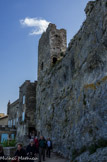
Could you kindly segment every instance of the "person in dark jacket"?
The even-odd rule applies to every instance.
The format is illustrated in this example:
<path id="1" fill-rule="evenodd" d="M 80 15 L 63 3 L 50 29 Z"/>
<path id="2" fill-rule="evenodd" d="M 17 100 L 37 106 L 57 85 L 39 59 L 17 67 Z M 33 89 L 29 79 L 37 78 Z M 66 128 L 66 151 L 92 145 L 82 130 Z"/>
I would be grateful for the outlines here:
<path id="1" fill-rule="evenodd" d="M 52 146 L 52 142 L 49 137 L 47 140 L 47 152 L 46 153 L 47 157 L 51 158 L 50 157 Z"/>
<path id="2" fill-rule="evenodd" d="M 26 151 L 28 157 L 30 158 L 34 158 L 36 155 L 36 148 L 34 144 L 34 140 L 32 138 L 30 141 L 30 144 L 27 146 Z M 35 160 L 29 160 L 29 162 L 33 162 Z"/>
<path id="3" fill-rule="evenodd" d="M 22 144 L 18 144 L 16 153 L 15 154 L 16 160 L 17 158 L 19 162 L 22 162 L 24 160 L 21 160 L 21 157 L 24 158 L 26 157 L 26 151 L 23 149 Z M 25 159 L 24 161 L 25 162 Z"/>
<path id="4" fill-rule="evenodd" d="M 0 146 L 0 162 L 4 162 L 3 157 L 4 157 L 4 153 L 3 148 L 4 147 Z"/>
<path id="5" fill-rule="evenodd" d="M 43 161 L 45 161 L 45 153 L 46 145 L 46 141 L 43 136 L 41 136 L 39 142 L 39 162 L 41 162 L 41 158 L 43 154 Z"/>

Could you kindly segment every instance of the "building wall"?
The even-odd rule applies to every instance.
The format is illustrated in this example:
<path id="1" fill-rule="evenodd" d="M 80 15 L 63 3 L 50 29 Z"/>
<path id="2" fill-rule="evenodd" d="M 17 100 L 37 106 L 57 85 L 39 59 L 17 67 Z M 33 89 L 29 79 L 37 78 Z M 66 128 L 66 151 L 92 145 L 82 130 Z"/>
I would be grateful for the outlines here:
<path id="1" fill-rule="evenodd" d="M 5 116 L 5 114 L 4 113 L 0 113 L 0 118 Z"/>
<path id="2" fill-rule="evenodd" d="M 11 128 L 7 126 L 1 126 L 0 124 L 0 142 L 2 142 L 6 140 L 7 140 L 11 139 L 9 140 L 15 139 L 16 135 L 16 129 L 12 127 L 13 128 Z"/>
<path id="3" fill-rule="evenodd" d="M 0 126 L 3 126 L 8 125 L 8 116 L 7 116 L 0 118 Z"/>
<path id="4" fill-rule="evenodd" d="M 29 81 L 25 81 L 20 88 L 19 93 L 19 108 L 18 112 L 20 120 L 19 118 L 19 121 L 17 131 L 17 137 L 20 141 L 20 137 L 29 136 L 29 129 L 30 127 L 34 127 L 35 129 L 35 116 L 36 100 L 36 84 L 37 84 L 36 82 L 32 83 Z"/>
<path id="5" fill-rule="evenodd" d="M 9 102 L 7 106 L 8 122 L 8 126 L 12 127 L 13 126 L 17 127 L 19 120 L 19 116 L 18 112 L 19 108 L 19 99 L 14 102 L 12 103 Z"/>
<path id="6" fill-rule="evenodd" d="M 25 135 L 27 139 L 27 137 L 29 137 L 30 132 L 28 131 L 33 130 L 35 130 L 35 116 L 36 100 L 36 86 L 37 82 L 31 83 L 31 82 L 27 80 L 20 86 L 19 91 L 19 99 L 12 103 L 9 102 L 7 106 L 8 120 L 8 126 L 10 127 L 15 126 L 16 128 L 16 136 L 17 140 L 21 142 L 21 141 L 26 142 L 25 139 Z"/>
<path id="7" fill-rule="evenodd" d="M 63 58 L 55 63 L 53 67 L 51 63 L 51 58 L 53 54 L 50 48 L 50 44 L 51 40 L 50 34 L 55 31 L 56 33 L 59 32 L 54 25 L 49 26 L 46 32 L 41 37 L 39 44 L 39 65 L 37 90 L 36 105 L 36 125 L 37 131 L 46 137 L 50 136 L 53 141 L 54 149 L 70 159 L 73 160 L 74 157 L 79 159 L 76 161 L 87 161 L 88 158 L 91 162 L 92 157 L 87 153 L 90 147 L 95 145 L 101 141 L 106 141 L 107 135 L 106 123 L 107 123 L 106 111 L 107 107 L 107 41 L 107 0 L 100 0 L 102 1 L 89 2 L 85 10 L 87 15 L 86 20 L 79 31 L 70 42 L 65 54 Z M 100 154 L 101 150 L 100 150 L 94 154 L 94 161 L 98 162 L 99 158 L 104 160 L 105 156 Z M 40 68 L 43 60 L 44 64 L 44 70 Z M 51 48 L 56 48 L 52 43 Z M 84 148 L 84 151 L 80 151 Z M 82 154 L 83 156 L 78 157 Z"/>

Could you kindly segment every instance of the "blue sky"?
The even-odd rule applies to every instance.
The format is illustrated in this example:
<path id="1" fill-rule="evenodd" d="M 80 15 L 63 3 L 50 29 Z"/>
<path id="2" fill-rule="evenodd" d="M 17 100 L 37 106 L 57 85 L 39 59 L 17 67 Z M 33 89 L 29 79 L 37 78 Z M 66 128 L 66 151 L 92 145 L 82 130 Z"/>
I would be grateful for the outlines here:
<path id="1" fill-rule="evenodd" d="M 6 114 L 7 109 L 7 105 L 8 101 L 14 102 L 19 96 L 19 86 L 26 80 L 30 80 L 32 81 L 37 80 L 37 71 L 38 49 L 38 42 L 40 38 L 41 34 L 33 33 L 36 30 L 40 30 L 39 25 L 40 20 L 42 20 L 56 24 L 57 28 L 65 28 L 67 31 L 67 40 L 69 44 L 70 39 L 74 36 L 79 29 L 86 17 L 84 11 L 86 5 L 89 0 L 0 0 L 0 112 L 5 112 Z M 29 24 L 33 20 L 35 24 Z M 26 22 L 26 18 L 29 20 Z M 43 28 L 44 26 L 40 27 Z"/>

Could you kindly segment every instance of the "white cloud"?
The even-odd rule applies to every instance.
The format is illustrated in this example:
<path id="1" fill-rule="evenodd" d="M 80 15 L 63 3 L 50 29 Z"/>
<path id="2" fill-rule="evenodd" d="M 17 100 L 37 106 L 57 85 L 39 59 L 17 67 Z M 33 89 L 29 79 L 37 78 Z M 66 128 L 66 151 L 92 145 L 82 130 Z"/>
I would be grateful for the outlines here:
<path id="1" fill-rule="evenodd" d="M 30 27 L 35 28 L 28 34 L 33 35 L 37 35 L 41 34 L 46 31 L 47 28 L 50 22 L 47 21 L 43 19 L 33 18 L 26 17 L 25 19 L 21 19 L 20 22 L 21 25 L 25 27 Z"/>

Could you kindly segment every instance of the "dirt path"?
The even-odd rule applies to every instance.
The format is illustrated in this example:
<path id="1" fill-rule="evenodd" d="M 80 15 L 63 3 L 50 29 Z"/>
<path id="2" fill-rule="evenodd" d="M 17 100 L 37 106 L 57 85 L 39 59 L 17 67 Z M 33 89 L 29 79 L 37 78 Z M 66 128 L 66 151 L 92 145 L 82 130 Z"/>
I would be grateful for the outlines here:
<path id="1" fill-rule="evenodd" d="M 45 159 L 46 160 L 41 162 L 67 162 L 67 160 L 63 158 L 62 158 L 54 153 L 51 153 L 51 158 L 46 157 Z"/>

